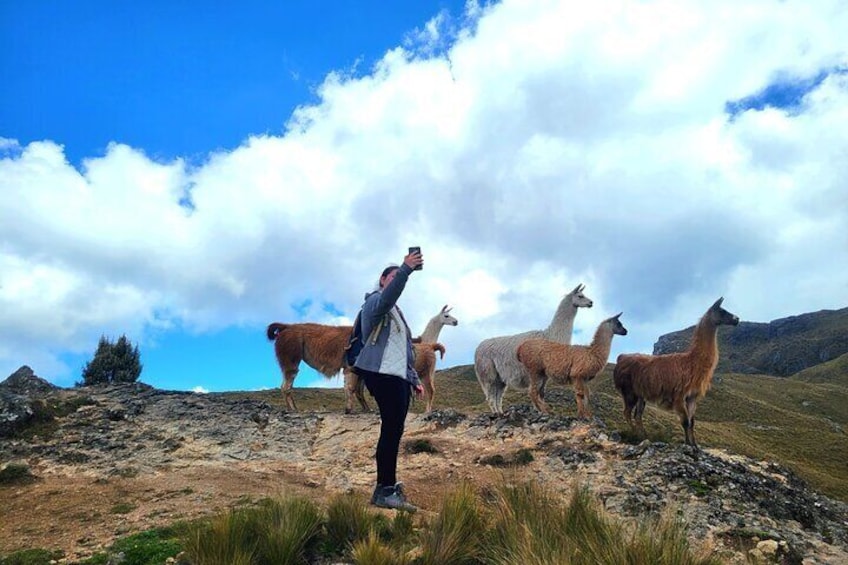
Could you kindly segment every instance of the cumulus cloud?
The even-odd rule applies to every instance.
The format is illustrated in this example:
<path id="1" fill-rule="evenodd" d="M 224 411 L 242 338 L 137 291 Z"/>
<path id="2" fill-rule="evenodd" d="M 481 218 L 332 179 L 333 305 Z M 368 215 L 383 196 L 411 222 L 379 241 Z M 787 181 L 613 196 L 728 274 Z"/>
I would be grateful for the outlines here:
<path id="1" fill-rule="evenodd" d="M 84 352 L 101 333 L 125 333 L 142 344 L 151 331 L 176 325 L 200 332 L 236 325 L 263 325 L 270 317 L 348 323 L 385 264 L 400 261 L 408 245 L 421 245 L 426 259 L 425 271 L 414 274 L 401 302 L 416 333 L 447 302 L 461 324 L 442 333 L 450 364 L 470 362 L 475 345 L 483 338 L 547 326 L 561 297 L 581 281 L 596 307 L 577 316 L 575 342 L 587 341 L 599 321 L 622 310 L 630 335 L 614 343 L 614 351 L 648 350 L 659 334 L 691 325 L 719 295 L 741 319 L 763 321 L 799 312 L 848 306 L 848 74 L 848 50 L 842 32 L 848 25 L 844 2 L 735 2 L 505 2 L 482 8 L 475 2 L 448 36 L 443 14 L 362 74 L 331 73 L 318 90 L 318 102 L 298 108 L 280 134 L 250 136 L 234 151 L 210 153 L 200 164 L 153 159 L 141 149 L 115 143 L 77 168 L 68 163 L 59 139 L 22 144 L 0 137 L 0 374 L 36 358 L 61 372 L 61 352 Z M 818 78 L 793 108 L 728 106 L 782 81 Z"/>

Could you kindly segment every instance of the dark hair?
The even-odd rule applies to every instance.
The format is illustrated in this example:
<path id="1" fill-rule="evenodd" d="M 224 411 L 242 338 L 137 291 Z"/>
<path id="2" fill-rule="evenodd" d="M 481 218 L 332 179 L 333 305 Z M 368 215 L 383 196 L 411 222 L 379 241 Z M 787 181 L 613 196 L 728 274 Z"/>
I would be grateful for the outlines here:
<path id="1" fill-rule="evenodd" d="M 381 279 L 385 277 L 390 273 L 395 270 L 399 269 L 399 266 L 395 265 L 390 265 L 384 269 L 381 275 Z"/>

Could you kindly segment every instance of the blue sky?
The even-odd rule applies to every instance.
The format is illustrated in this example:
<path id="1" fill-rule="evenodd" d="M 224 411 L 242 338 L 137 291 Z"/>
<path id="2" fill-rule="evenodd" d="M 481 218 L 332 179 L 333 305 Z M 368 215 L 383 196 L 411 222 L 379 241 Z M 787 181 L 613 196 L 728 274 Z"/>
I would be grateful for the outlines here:
<path id="1" fill-rule="evenodd" d="M 405 2 L 402 9 L 387 10 L 385 3 L 356 0 L 218 3 L 179 3 L 158 1 L 120 4 L 87 0 L 77 3 L 35 2 L 3 3 L 0 33 L 4 86 L 0 91 L 0 136 L 14 137 L 22 144 L 51 138 L 64 146 L 65 157 L 77 167 L 84 158 L 103 155 L 110 141 L 141 148 L 152 159 L 167 160 L 177 157 L 201 163 L 209 152 L 237 148 L 250 134 L 279 134 L 296 107 L 315 100 L 315 90 L 332 70 L 353 73 L 370 68 L 383 54 L 438 14 L 461 18 L 465 2 L 444 0 Z M 252 325 L 246 328 L 236 326 L 195 334 L 178 329 L 158 332 L 141 349 L 144 367 L 142 380 L 162 388 L 189 389 L 199 386 L 213 391 L 277 386 L 279 372 L 263 327 Z M 66 386 L 76 379 L 93 352 L 63 352 L 60 357 L 72 372 L 60 380 Z M 326 385 L 325 380 L 304 364 L 297 386 Z M 277 321 L 271 310 L 268 321 Z M 120 334 L 107 332 L 111 340 Z"/>
<path id="2" fill-rule="evenodd" d="M 79 163 L 82 158 L 103 154 L 108 143 L 114 141 L 141 148 L 152 157 L 167 159 L 179 156 L 202 160 L 210 150 L 236 148 L 250 133 L 279 133 L 296 106 L 314 100 L 314 90 L 331 70 L 369 69 L 387 50 L 400 44 L 406 35 L 443 10 L 460 16 L 464 2 L 441 0 L 402 3 L 404 9 L 388 10 L 379 2 L 337 0 L 332 2 L 310 1 L 218 3 L 165 2 L 121 3 L 88 0 L 72 3 L 34 1 L 2 3 L 2 68 L 4 77 L 2 126 L 22 143 L 51 138 L 62 143 L 71 162 Z"/>
<path id="3" fill-rule="evenodd" d="M 574 343 L 586 343 L 600 320 L 621 311 L 630 335 L 614 342 L 612 352 L 649 351 L 657 336 L 692 324 L 719 295 L 742 320 L 763 321 L 817 309 L 848 307 L 848 163 L 848 49 L 840 32 L 848 26 L 848 9 L 840 2 L 782 2 L 762 0 L 740 9 L 735 2 L 628 3 L 419 1 L 394 9 L 371 2 L 251 2 L 229 5 L 8 2 L 0 4 L 0 311 L 0 378 L 25 364 L 56 384 L 71 386 L 102 335 L 126 335 L 141 348 L 144 381 L 169 389 L 240 390 L 280 386 L 280 374 L 264 329 L 271 322 L 348 323 L 384 264 L 400 261 L 408 245 L 422 245 L 426 270 L 414 275 L 400 302 L 416 332 L 447 302 L 461 323 L 440 336 L 448 351 L 442 366 L 469 363 L 480 339 L 547 326 L 561 297 L 580 282 L 597 305 L 576 318 Z M 339 386 L 303 367 L 296 386 Z"/>

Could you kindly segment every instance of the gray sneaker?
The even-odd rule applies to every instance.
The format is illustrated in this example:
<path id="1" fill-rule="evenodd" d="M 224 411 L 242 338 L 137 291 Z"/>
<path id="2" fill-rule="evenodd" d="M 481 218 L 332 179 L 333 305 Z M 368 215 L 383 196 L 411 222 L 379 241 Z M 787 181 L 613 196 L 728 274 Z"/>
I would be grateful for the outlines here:
<path id="1" fill-rule="evenodd" d="M 417 511 L 417 507 L 408 502 L 403 492 L 402 484 L 398 483 L 393 486 L 382 487 L 379 492 L 375 491 L 375 495 L 372 499 L 374 505 L 380 507 L 407 511 L 413 513 Z"/>
<path id="2" fill-rule="evenodd" d="M 381 492 L 384 486 L 378 483 L 375 487 L 371 497 L 370 502 L 373 505 L 375 505 L 378 497 Z"/>

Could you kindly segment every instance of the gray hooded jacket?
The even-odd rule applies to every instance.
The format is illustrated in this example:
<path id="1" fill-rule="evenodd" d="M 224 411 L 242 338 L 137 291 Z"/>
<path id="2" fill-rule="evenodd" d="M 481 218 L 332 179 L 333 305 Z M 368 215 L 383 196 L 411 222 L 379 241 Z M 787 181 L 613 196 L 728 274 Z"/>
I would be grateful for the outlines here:
<path id="1" fill-rule="evenodd" d="M 361 315 L 362 334 L 364 345 L 355 362 L 354 367 L 377 373 L 396 376 L 405 379 L 412 385 L 419 385 L 420 381 L 414 367 L 414 355 L 409 328 L 396 302 L 405 287 L 412 270 L 405 263 L 400 265 L 394 279 L 382 289 L 366 294 Z"/>

